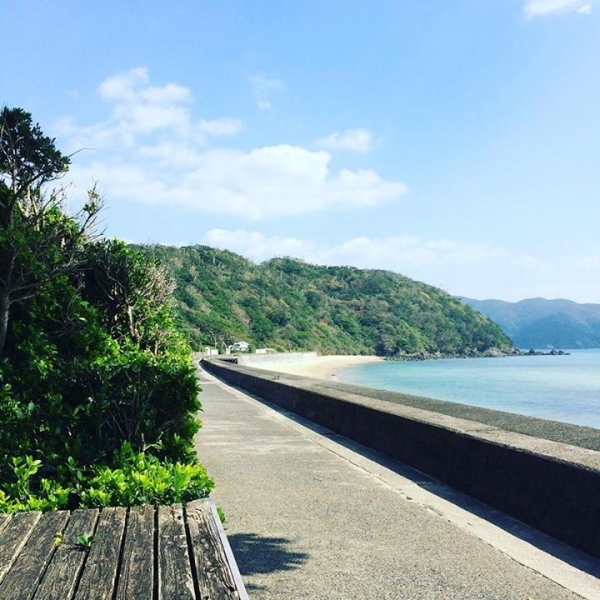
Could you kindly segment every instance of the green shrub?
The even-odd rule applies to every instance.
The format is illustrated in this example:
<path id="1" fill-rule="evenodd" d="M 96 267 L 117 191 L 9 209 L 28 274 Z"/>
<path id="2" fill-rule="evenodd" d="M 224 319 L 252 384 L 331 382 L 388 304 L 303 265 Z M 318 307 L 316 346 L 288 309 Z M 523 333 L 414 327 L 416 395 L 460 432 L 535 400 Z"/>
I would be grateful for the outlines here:
<path id="1" fill-rule="evenodd" d="M 36 477 L 41 465 L 41 461 L 35 460 L 30 456 L 24 457 L 13 457 L 11 461 L 13 480 L 5 484 L 0 490 L 0 512 L 15 512 L 31 510 L 40 510 L 44 511 L 67 507 L 70 493 L 70 487 L 61 485 L 58 481 L 47 479 L 40 479 Z"/>
<path id="2" fill-rule="evenodd" d="M 64 194 L 45 185 L 64 173 L 70 162 L 22 109 L 0 109 L 0 350 L 0 510 L 50 509 L 76 503 L 84 505 L 162 501 L 167 502 L 206 493 L 213 486 L 194 456 L 193 439 L 199 425 L 199 387 L 190 358 L 191 349 L 174 325 L 171 302 L 174 283 L 159 262 L 127 247 L 123 242 L 98 238 L 93 225 L 103 202 L 93 188 L 78 215 L 68 215 L 63 206 Z"/>
<path id="3" fill-rule="evenodd" d="M 161 505 L 184 502 L 208 496 L 214 485 L 203 466 L 195 462 L 182 462 L 159 458 L 149 453 L 134 451 L 130 444 L 124 443 L 114 456 L 112 464 L 95 466 L 87 470 L 79 467 L 71 457 L 58 470 L 54 478 L 40 477 L 41 461 L 34 459 L 30 456 L 13 458 L 11 462 L 13 479 L 0 490 L 0 512 L 13 512 L 29 510 L 53 510 L 71 508 L 98 508 L 110 506 L 131 506 L 147 504 Z"/>
<path id="4" fill-rule="evenodd" d="M 134 452 L 130 444 L 124 444 L 116 456 L 114 467 L 102 466 L 93 469 L 92 475 L 80 492 L 81 507 L 128 506 L 147 504 L 169 504 L 187 501 L 208 496 L 214 485 L 203 466 L 197 463 L 173 462 L 167 459 L 161 461 L 155 456 L 142 452 Z"/>

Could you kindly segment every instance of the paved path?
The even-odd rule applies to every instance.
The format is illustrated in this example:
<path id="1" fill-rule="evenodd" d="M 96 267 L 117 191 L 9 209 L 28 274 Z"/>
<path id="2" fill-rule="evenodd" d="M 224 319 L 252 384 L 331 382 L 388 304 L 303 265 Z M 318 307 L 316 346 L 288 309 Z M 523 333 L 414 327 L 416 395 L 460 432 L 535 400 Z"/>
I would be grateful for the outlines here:
<path id="1" fill-rule="evenodd" d="M 525 600 L 600 599 L 600 562 L 550 539 L 402 465 L 227 386 L 201 370 L 203 425 L 197 440 L 197 452 L 216 482 L 214 498 L 227 514 L 226 532 L 252 600 L 406 600 Z"/>

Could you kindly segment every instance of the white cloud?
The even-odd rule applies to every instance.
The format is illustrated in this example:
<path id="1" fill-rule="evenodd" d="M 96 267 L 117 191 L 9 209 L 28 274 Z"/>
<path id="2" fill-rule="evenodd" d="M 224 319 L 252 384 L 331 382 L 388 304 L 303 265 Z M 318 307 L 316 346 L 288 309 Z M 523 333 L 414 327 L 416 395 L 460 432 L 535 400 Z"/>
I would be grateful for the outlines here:
<path id="1" fill-rule="evenodd" d="M 288 143 L 246 150 L 227 148 L 207 148 L 208 142 L 240 132 L 244 127 L 239 119 L 225 117 L 214 120 L 192 118 L 193 98 L 189 91 L 175 84 L 156 87 L 150 86 L 148 70 L 139 68 L 105 80 L 99 88 L 102 96 L 111 105 L 109 117 L 104 121 L 80 128 L 70 117 L 56 122 L 55 129 L 66 140 L 67 150 L 95 147 L 96 151 L 79 153 L 69 174 L 70 179 L 85 188 L 96 181 L 110 202 L 128 201 L 153 204 L 176 205 L 207 213 L 231 215 L 254 220 L 307 213 L 331 209 L 343 210 L 378 206 L 399 199 L 407 190 L 404 183 L 384 180 L 374 171 L 367 169 L 333 171 L 330 166 L 331 154 L 324 150 L 314 151 Z M 265 88 L 276 89 L 276 83 L 266 79 Z"/>
<path id="2" fill-rule="evenodd" d="M 587 255 L 579 258 L 577 265 L 583 269 L 588 272 L 596 272 L 596 278 L 600 272 L 600 255 Z"/>
<path id="3" fill-rule="evenodd" d="M 592 11 L 592 3 L 588 0 L 527 0 L 524 6 L 523 11 L 528 18 L 540 17 L 560 13 L 574 12 L 582 14 L 590 14 Z"/>
<path id="4" fill-rule="evenodd" d="M 600 270 L 600 257 L 592 257 L 580 268 L 567 258 L 552 262 L 530 254 L 514 252 L 502 247 L 467 243 L 445 239 L 429 240 L 410 235 L 393 236 L 382 238 L 360 236 L 334 244 L 330 244 L 292 237 L 270 236 L 258 231 L 211 229 L 204 236 L 201 243 L 237 252 L 259 263 L 277 256 L 292 256 L 313 264 L 340 265 L 390 270 L 444 289 L 450 293 L 482 299 L 493 298 L 517 301 L 531 296 L 553 298 L 570 296 L 576 300 L 580 297 L 590 297 L 591 290 L 600 294 L 600 284 L 584 284 L 583 268 Z"/>
<path id="5" fill-rule="evenodd" d="M 86 167 L 74 166 L 71 173 L 81 186 L 89 186 L 93 179 L 99 181 L 102 191 L 110 198 L 120 198 L 142 203 L 178 205 L 208 213 L 231 215 L 255 220 L 308 213 L 330 209 L 344 210 L 377 206 L 397 199 L 406 193 L 406 186 L 399 182 L 387 182 L 372 170 L 343 170 L 336 174 L 329 170 L 330 155 L 323 151 L 313 152 L 297 146 L 283 145 L 259 148 L 247 152 L 229 149 L 219 149 L 196 151 L 179 143 L 165 142 L 154 146 L 142 147 L 136 154 L 138 161 L 126 160 L 122 157 L 107 161 L 97 161 Z"/>
<path id="6" fill-rule="evenodd" d="M 316 146 L 332 150 L 345 150 L 354 152 L 365 153 L 371 150 L 373 141 L 371 132 L 367 129 L 363 128 L 349 129 L 342 132 L 337 132 L 320 139 L 316 142 Z"/>
<path id="7" fill-rule="evenodd" d="M 248 78 L 252 86 L 257 106 L 262 111 L 266 111 L 271 110 L 272 106 L 270 99 L 271 93 L 283 90 L 283 82 L 274 78 L 268 78 L 261 74 L 258 74 Z"/>
<path id="8" fill-rule="evenodd" d="M 99 87 L 100 94 L 105 100 L 128 101 L 135 103 L 142 102 L 153 105 L 167 105 L 183 103 L 189 103 L 192 99 L 191 93 L 188 89 L 176 84 L 168 84 L 162 87 L 148 87 L 149 77 L 147 68 L 135 68 L 126 73 L 107 78 Z"/>
<path id="9" fill-rule="evenodd" d="M 149 74 L 146 68 L 135 68 L 125 73 L 110 77 L 101 83 L 98 90 L 101 98 L 112 106 L 107 120 L 80 128 L 69 116 L 56 121 L 54 128 L 58 136 L 66 137 L 68 144 L 67 150 L 74 151 L 84 148 L 105 149 L 131 149 L 143 139 L 153 136 L 165 136 L 171 139 L 192 140 L 197 143 L 206 144 L 209 136 L 233 135 L 243 130 L 242 122 L 238 119 L 230 118 L 194 121 L 191 114 L 193 96 L 189 89 L 173 83 L 158 87 L 149 85 Z"/>
<path id="10" fill-rule="evenodd" d="M 109 99 L 118 99 L 128 96 L 133 88 L 140 84 L 148 83 L 148 70 L 144 68 L 140 67 L 131 70 L 125 73 L 110 77 L 103 81 L 99 87 L 99 91 L 102 97 Z"/>
<path id="11" fill-rule="evenodd" d="M 213 120 L 211 121 L 201 120 L 198 125 L 200 130 L 209 134 L 218 136 L 219 135 L 223 136 L 236 134 L 243 130 L 242 120 L 229 118 L 222 118 L 224 119 Z"/>
<path id="12" fill-rule="evenodd" d="M 182 170 L 195 168 L 201 158 L 201 152 L 193 144 L 180 141 L 181 140 L 165 140 L 152 145 L 143 145 L 139 146 L 137 152 L 142 161 L 149 160 L 153 162 L 155 166 L 155 173 L 158 175 L 163 168 Z M 141 162 L 140 164 L 149 164 Z"/>
<path id="13" fill-rule="evenodd" d="M 513 255 L 503 248 L 492 248 L 484 245 L 466 244 L 443 239 L 439 240 L 425 240 L 412 235 L 392 236 L 384 238 L 356 237 L 335 245 L 331 245 L 289 237 L 269 237 L 258 231 L 212 229 L 205 234 L 205 241 L 210 245 L 230 249 L 256 261 L 261 261 L 277 256 L 293 256 L 309 262 L 332 265 L 350 265 L 362 268 L 384 268 L 400 272 L 417 267 L 464 265 L 478 265 L 498 260 L 507 261 L 514 265 L 531 263 L 531 256 L 524 261 L 521 255 Z"/>

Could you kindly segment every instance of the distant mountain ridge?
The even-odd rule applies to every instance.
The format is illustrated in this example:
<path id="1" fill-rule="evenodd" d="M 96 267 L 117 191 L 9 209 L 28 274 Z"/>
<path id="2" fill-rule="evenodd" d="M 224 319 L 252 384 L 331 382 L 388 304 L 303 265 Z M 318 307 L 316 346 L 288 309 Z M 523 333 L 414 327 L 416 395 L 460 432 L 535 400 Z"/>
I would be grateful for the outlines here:
<path id="1" fill-rule="evenodd" d="M 548 300 L 541 298 L 528 299 L 513 303 L 499 300 L 478 300 L 459 296 L 459 299 L 495 321 L 512 340 L 516 347 L 524 349 L 533 348 L 600 348 L 600 304 L 581 304 L 565 299 Z"/>

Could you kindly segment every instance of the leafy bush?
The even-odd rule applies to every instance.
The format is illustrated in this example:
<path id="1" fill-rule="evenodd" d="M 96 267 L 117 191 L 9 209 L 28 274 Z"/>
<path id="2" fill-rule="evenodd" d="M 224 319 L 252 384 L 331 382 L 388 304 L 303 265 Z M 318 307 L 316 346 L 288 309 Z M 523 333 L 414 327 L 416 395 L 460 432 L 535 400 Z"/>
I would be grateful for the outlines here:
<path id="1" fill-rule="evenodd" d="M 45 137 L 24 110 L 4 108 L 0 114 L 0 510 L 51 509 L 71 504 L 94 505 L 164 501 L 206 494 L 213 485 L 196 461 L 192 440 L 199 427 L 199 387 L 190 357 L 191 349 L 174 325 L 171 302 L 173 282 L 159 262 L 136 252 L 120 241 L 95 239 L 91 227 L 102 203 L 93 189 L 78 218 L 68 215 L 63 208 L 60 190 L 47 193 L 45 185 L 63 173 L 70 163 L 54 146 L 54 140 Z"/>
<path id="2" fill-rule="evenodd" d="M 0 363 L 0 374 L 4 383 L 0 388 L 0 417 L 4 426 L 0 429 L 0 481 L 6 474 L 10 456 L 30 454 L 47 465 L 57 466 L 69 457 L 84 465 L 106 462 L 125 441 L 138 450 L 150 446 L 158 456 L 179 460 L 193 456 L 193 438 L 200 425 L 197 415 L 200 408 L 197 379 L 190 358 L 191 349 L 175 329 L 167 311 L 158 317 L 156 312 L 144 322 L 147 327 L 151 319 L 157 320 L 153 326 L 161 331 L 143 338 L 148 342 L 145 349 L 125 334 L 110 334 L 105 325 L 102 312 L 94 306 L 92 298 L 86 300 L 81 297 L 81 289 L 66 278 L 41 288 L 39 294 L 14 310 L 5 348 L 7 356 Z"/>
<path id="3" fill-rule="evenodd" d="M 169 504 L 197 499 L 208 496 L 214 485 L 201 464 L 174 462 L 167 459 L 161 461 L 155 456 L 142 452 L 134 452 L 130 444 L 124 444 L 117 454 L 114 467 L 104 466 L 92 468 L 93 475 L 80 490 L 81 505 L 86 507 L 129 506 L 144 504 Z"/>
<path id="4" fill-rule="evenodd" d="M 98 508 L 110 506 L 130 506 L 146 504 L 170 504 L 188 501 L 208 496 L 214 485 L 203 466 L 195 462 L 186 463 L 165 459 L 161 461 L 154 455 L 144 452 L 135 452 L 130 444 L 126 443 L 115 454 L 111 465 L 94 466 L 86 470 L 78 466 L 71 457 L 60 467 L 53 478 L 39 476 L 42 462 L 29 456 L 12 458 L 11 463 L 13 478 L 0 492 L 0 512 L 14 512 L 28 510 L 51 510 L 71 508 Z"/>
<path id="5" fill-rule="evenodd" d="M 69 497 L 70 489 L 53 480 L 43 479 L 33 487 L 32 482 L 41 467 L 41 460 L 35 460 L 30 456 L 23 457 L 14 457 L 10 460 L 15 480 L 6 483 L 0 491 L 0 512 L 14 512 L 30 510 L 51 510 L 57 508 L 66 507 Z"/>

